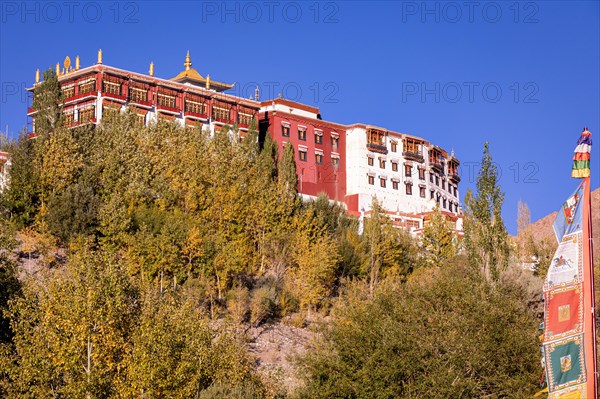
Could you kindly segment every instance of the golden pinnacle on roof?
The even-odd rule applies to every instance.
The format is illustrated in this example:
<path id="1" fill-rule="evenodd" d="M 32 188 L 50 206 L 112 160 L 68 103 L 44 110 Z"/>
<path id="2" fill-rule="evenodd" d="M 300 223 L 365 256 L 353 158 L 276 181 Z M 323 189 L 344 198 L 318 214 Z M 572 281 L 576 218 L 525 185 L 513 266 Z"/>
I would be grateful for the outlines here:
<path id="1" fill-rule="evenodd" d="M 56 66 L 56 75 L 59 76 L 60 76 L 60 65 L 57 61 Z"/>
<path id="2" fill-rule="evenodd" d="M 35 79 L 35 83 L 39 83 L 40 81 L 40 70 L 38 69 L 36 70 Z"/>
<path id="3" fill-rule="evenodd" d="M 190 53 L 188 49 L 186 56 L 184 64 L 185 70 L 190 70 L 190 68 L 192 65 L 191 59 L 190 57 Z"/>
<path id="4" fill-rule="evenodd" d="M 69 56 L 66 56 L 64 61 L 63 63 L 64 69 L 64 73 L 68 73 L 70 70 L 71 65 L 71 61 Z"/>
<path id="5" fill-rule="evenodd" d="M 80 68 L 80 57 L 78 56 L 76 56 L 75 63 L 75 70 L 79 70 Z"/>
<path id="6" fill-rule="evenodd" d="M 97 64 L 102 64 L 102 59 L 103 53 L 101 49 L 99 49 L 98 52 L 98 57 Z"/>
<path id="7" fill-rule="evenodd" d="M 152 61 L 150 64 L 149 70 L 149 74 L 150 76 L 154 76 L 154 64 Z"/>
<path id="8" fill-rule="evenodd" d="M 206 87 L 207 90 L 210 90 L 210 76 L 211 75 L 207 74 L 205 87 Z"/>

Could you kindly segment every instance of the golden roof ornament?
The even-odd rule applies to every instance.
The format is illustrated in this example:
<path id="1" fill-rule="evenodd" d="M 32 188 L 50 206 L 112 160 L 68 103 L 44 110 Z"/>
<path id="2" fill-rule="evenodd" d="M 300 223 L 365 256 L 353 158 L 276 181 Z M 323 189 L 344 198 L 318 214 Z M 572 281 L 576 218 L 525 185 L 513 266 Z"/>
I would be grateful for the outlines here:
<path id="1" fill-rule="evenodd" d="M 56 75 L 59 76 L 60 76 L 60 65 L 57 61 L 56 66 Z"/>
<path id="2" fill-rule="evenodd" d="M 99 49 L 98 52 L 98 57 L 97 64 L 102 64 L 102 61 L 103 53 L 101 49 Z"/>
<path id="3" fill-rule="evenodd" d="M 152 61 L 150 64 L 149 70 L 149 74 L 150 76 L 154 76 L 154 64 Z"/>
<path id="4" fill-rule="evenodd" d="M 206 84 L 205 86 L 207 90 L 210 90 L 210 76 L 208 73 L 206 79 Z"/>
<path id="5" fill-rule="evenodd" d="M 185 70 L 190 70 L 190 68 L 192 65 L 191 59 L 190 57 L 190 53 L 188 49 L 186 56 L 184 64 Z"/>
<path id="6" fill-rule="evenodd" d="M 66 56 L 66 57 L 63 63 L 65 73 L 68 73 L 70 69 L 71 65 L 71 61 L 69 56 Z"/>
<path id="7" fill-rule="evenodd" d="M 79 70 L 80 68 L 80 57 L 78 56 L 76 56 L 75 63 L 75 70 Z"/>
<path id="8" fill-rule="evenodd" d="M 40 70 L 38 69 L 36 70 L 35 79 L 35 83 L 39 83 L 40 81 Z"/>

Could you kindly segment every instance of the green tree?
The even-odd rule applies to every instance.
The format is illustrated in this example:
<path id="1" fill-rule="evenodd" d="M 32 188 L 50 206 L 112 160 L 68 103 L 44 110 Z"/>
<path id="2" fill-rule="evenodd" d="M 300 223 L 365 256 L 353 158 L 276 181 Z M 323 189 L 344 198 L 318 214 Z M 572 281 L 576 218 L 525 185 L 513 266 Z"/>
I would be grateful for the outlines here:
<path id="1" fill-rule="evenodd" d="M 501 212 L 504 196 L 498 183 L 498 173 L 489 151 L 489 144 L 485 142 L 482 161 L 476 184 L 477 191 L 475 195 L 469 190 L 465 196 L 464 228 L 465 236 L 464 243 L 471 265 L 479 267 L 488 280 L 497 280 L 501 270 L 505 268 L 508 262 L 509 254 L 508 236 L 502 219 Z"/>
<path id="2" fill-rule="evenodd" d="M 454 229 L 449 226 L 449 222 L 436 206 L 429 220 L 425 225 L 423 232 L 422 239 L 423 248 L 425 251 L 425 257 L 428 264 L 437 267 L 441 267 L 450 259 L 455 256 L 457 252 L 456 247 L 456 239 Z"/>
<path id="3" fill-rule="evenodd" d="M 32 108 L 38 112 L 35 115 L 35 135 L 43 141 L 57 129 L 62 126 L 63 120 L 62 112 L 63 104 L 63 97 L 58 78 L 55 71 L 51 68 L 43 72 L 43 81 L 35 87 Z"/>
<path id="4" fill-rule="evenodd" d="M 405 285 L 390 281 L 379 286 L 371 298 L 368 287 L 362 283 L 354 284 L 332 311 L 332 318 L 311 350 L 299 360 L 300 372 L 304 377 L 305 386 L 299 393 L 299 398 L 483 398 L 529 398 L 536 391 L 539 374 L 539 355 L 536 328 L 537 322 L 519 296 L 514 295 L 515 287 L 489 284 L 479 273 L 457 262 L 452 262 L 444 268 L 425 268 L 415 272 Z"/>
<path id="5" fill-rule="evenodd" d="M 139 325 L 131 340 L 132 350 L 127 361 L 126 377 L 120 387 L 120 394 L 124 397 L 169 398 L 193 398 L 212 385 L 226 383 L 235 386 L 254 380 L 251 363 L 242 344 L 232 335 L 232 331 L 227 328 L 216 329 L 210 325 L 210 320 L 198 307 L 191 297 L 182 292 L 174 292 L 170 289 L 162 292 L 152 286 L 143 296 Z"/>
<path id="6" fill-rule="evenodd" d="M 41 195 L 39 183 L 40 177 L 36 166 L 36 151 L 35 142 L 27 137 L 27 133 L 22 133 L 16 142 L 11 142 L 6 149 L 11 155 L 10 182 L 8 187 L 4 192 L 0 193 L 0 206 L 4 207 L 8 212 L 11 218 L 21 227 L 30 225 L 34 222 L 41 203 Z"/>
<path id="7" fill-rule="evenodd" d="M 11 302 L 10 313 L 14 347 L 8 372 L 8 391 L 11 398 L 52 398 L 56 397 L 109 398 L 115 393 L 116 382 L 123 378 L 122 372 L 123 360 L 128 351 L 130 337 L 137 318 L 137 293 L 130 283 L 123 269 L 111 253 L 90 250 L 88 244 L 82 243 L 75 254 L 71 256 L 65 269 L 40 281 L 26 280 L 23 290 L 23 297 Z"/>

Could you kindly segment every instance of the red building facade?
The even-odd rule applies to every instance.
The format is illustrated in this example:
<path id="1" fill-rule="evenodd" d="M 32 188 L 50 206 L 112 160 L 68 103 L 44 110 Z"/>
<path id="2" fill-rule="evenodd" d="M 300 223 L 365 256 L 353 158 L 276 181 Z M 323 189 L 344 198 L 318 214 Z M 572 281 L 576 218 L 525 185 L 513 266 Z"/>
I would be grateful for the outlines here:
<path id="1" fill-rule="evenodd" d="M 277 144 L 281 155 L 284 147 L 288 142 L 293 144 L 298 178 L 298 192 L 306 197 L 315 197 L 322 193 L 326 194 L 329 199 L 345 204 L 346 186 L 346 157 L 345 126 L 320 119 L 320 109 L 285 99 L 279 98 L 261 102 L 260 127 L 262 131 L 266 131 Z"/>

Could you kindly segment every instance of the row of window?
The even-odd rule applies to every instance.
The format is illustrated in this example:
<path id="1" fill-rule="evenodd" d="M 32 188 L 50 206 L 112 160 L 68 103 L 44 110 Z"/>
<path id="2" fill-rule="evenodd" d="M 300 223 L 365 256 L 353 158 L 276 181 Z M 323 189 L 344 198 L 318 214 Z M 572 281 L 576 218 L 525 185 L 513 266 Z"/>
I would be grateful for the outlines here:
<path id="1" fill-rule="evenodd" d="M 307 141 L 307 132 L 306 128 L 298 127 L 297 133 L 298 135 L 298 140 L 303 141 Z M 323 133 L 320 131 L 314 133 L 314 144 L 323 144 Z M 282 125 L 282 137 L 290 137 L 290 125 Z M 338 147 L 339 141 L 339 137 L 330 136 L 330 142 L 333 147 Z"/>
<path id="2" fill-rule="evenodd" d="M 299 160 L 305 162 L 308 160 L 308 149 L 304 149 L 300 148 L 298 152 L 299 156 Z M 324 157 L 322 153 L 315 153 L 315 164 L 319 165 L 323 164 L 323 159 Z M 331 165 L 335 167 L 339 166 L 339 157 L 332 156 L 331 159 Z"/>
<path id="3" fill-rule="evenodd" d="M 430 190 L 430 198 L 435 199 L 442 208 L 451 211 L 454 209 L 454 211 L 458 211 L 458 205 L 454 204 L 441 196 L 438 192 L 436 197 L 436 190 Z M 406 195 L 413 195 L 413 184 L 410 182 L 404 182 Z M 426 198 L 426 186 L 419 186 L 419 196 L 422 198 Z M 380 176 L 379 181 L 380 187 L 385 188 L 387 187 L 387 179 Z M 392 189 L 397 190 L 399 189 L 400 182 L 396 180 L 391 180 L 392 184 Z M 375 185 L 375 176 L 371 175 L 368 175 L 368 185 Z"/>
<path id="4" fill-rule="evenodd" d="M 449 183 L 448 182 L 448 187 L 447 191 L 451 194 L 453 194 L 456 198 L 458 195 L 457 186 L 454 186 Z M 430 175 L 430 183 L 440 186 L 440 180 L 439 176 L 431 174 Z M 441 188 L 446 191 L 446 180 L 442 179 L 441 182 Z"/>
<path id="5" fill-rule="evenodd" d="M 404 167 L 406 177 L 411 177 L 413 172 L 413 167 L 409 164 L 405 164 Z M 417 168 L 420 181 L 421 180 L 425 180 L 425 169 L 420 167 Z M 399 169 L 399 161 L 391 161 L 392 171 L 397 172 Z M 386 168 L 386 160 L 381 158 L 379 160 L 379 166 L 382 170 Z M 368 157 L 368 166 L 374 166 L 374 157 Z"/>

